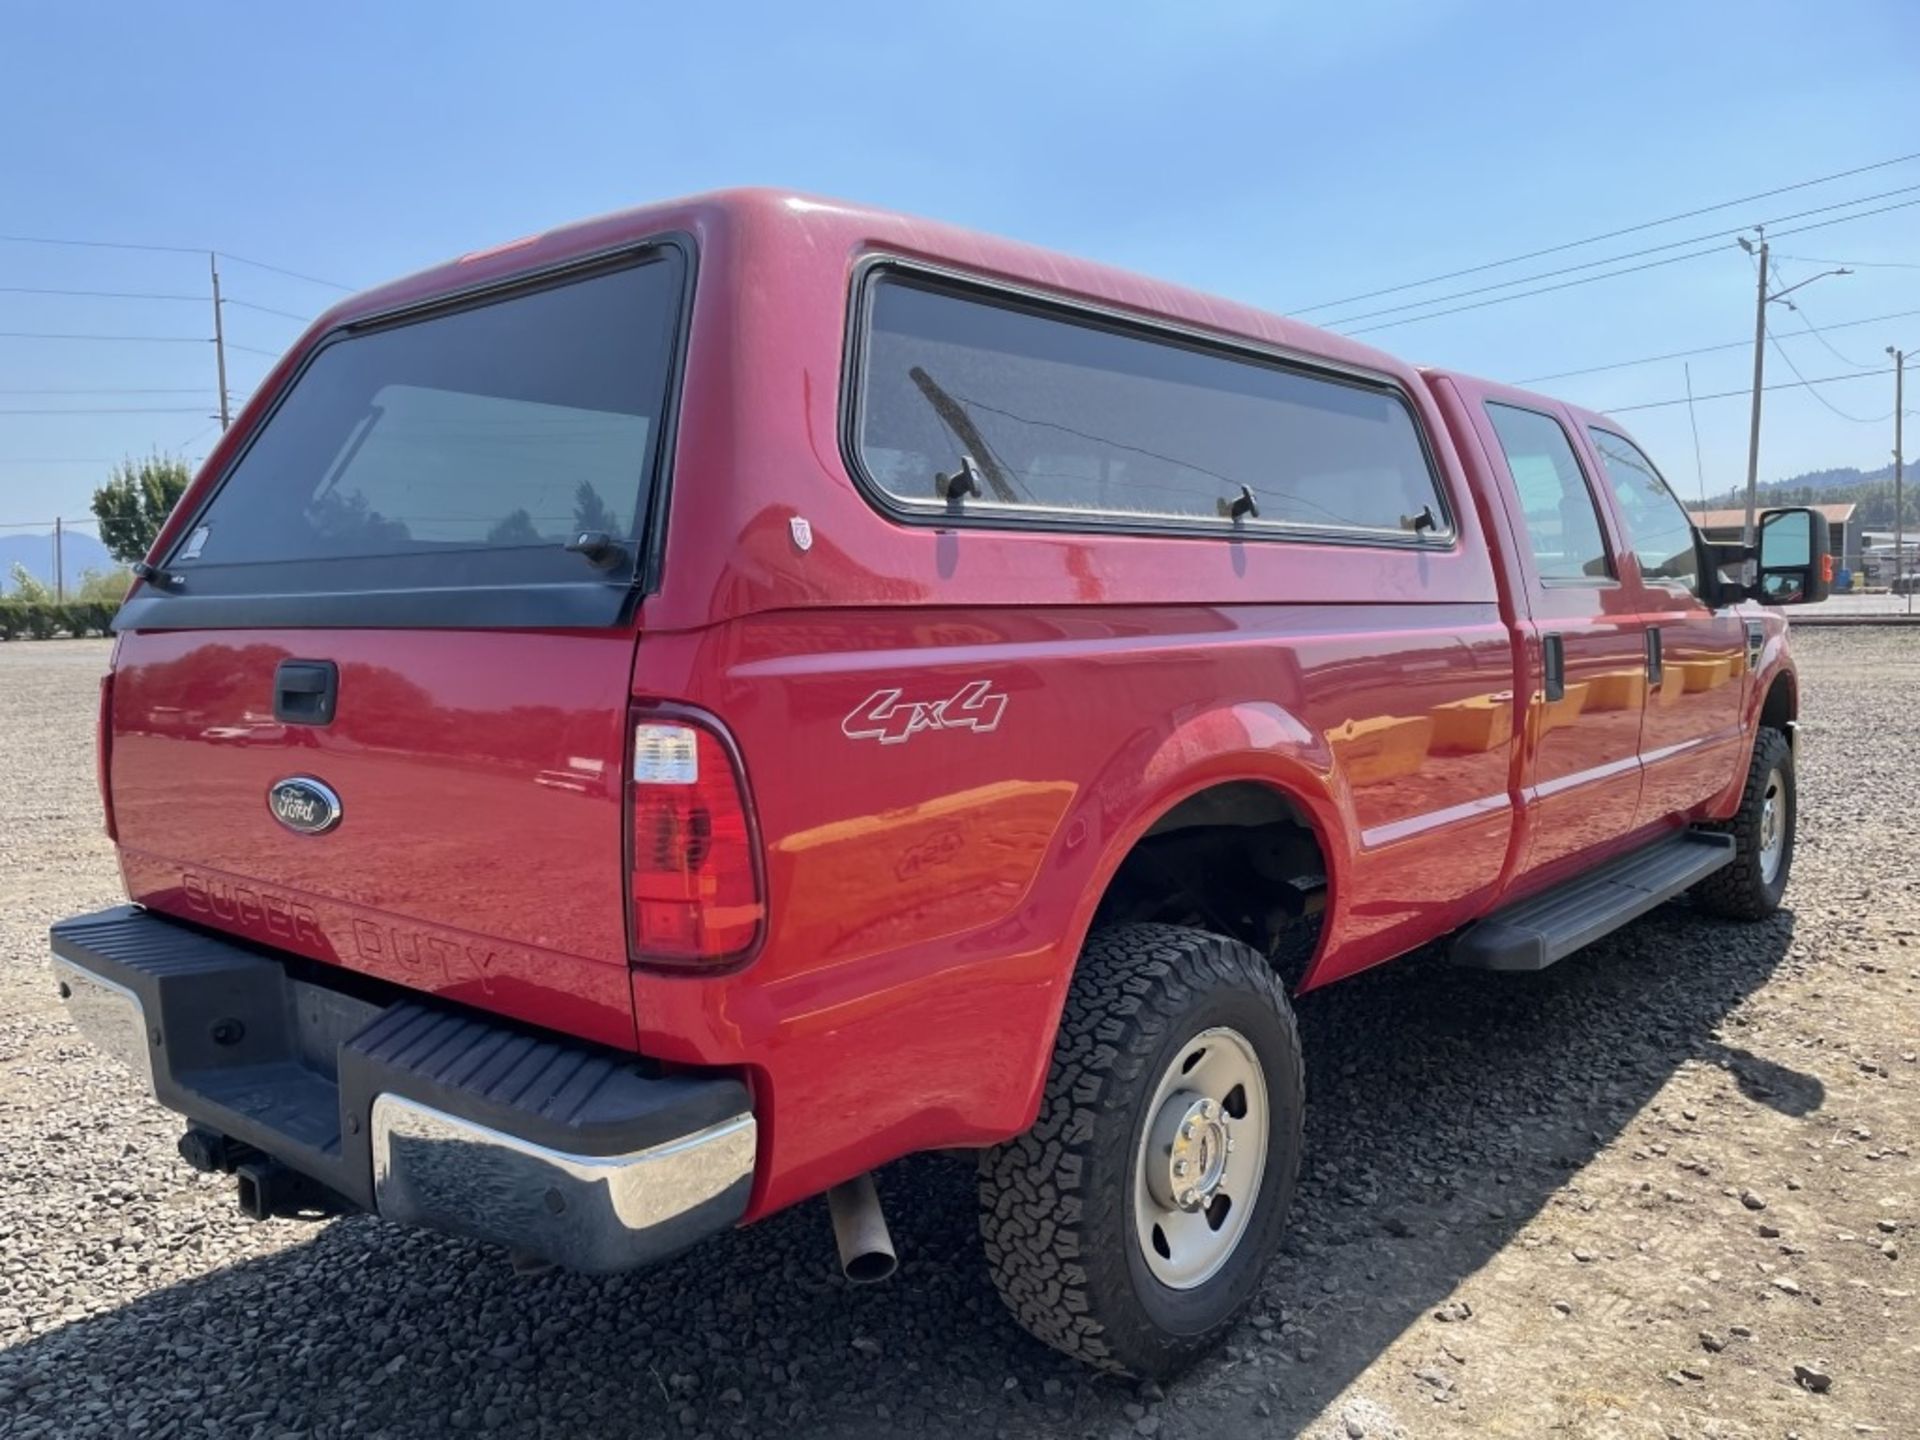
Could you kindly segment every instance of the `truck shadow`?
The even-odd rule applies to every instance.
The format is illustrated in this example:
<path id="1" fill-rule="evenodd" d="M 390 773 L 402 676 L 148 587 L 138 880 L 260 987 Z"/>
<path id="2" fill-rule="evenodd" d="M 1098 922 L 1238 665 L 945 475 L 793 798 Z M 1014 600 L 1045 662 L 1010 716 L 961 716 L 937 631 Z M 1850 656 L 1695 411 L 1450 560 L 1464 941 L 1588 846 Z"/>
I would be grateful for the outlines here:
<path id="1" fill-rule="evenodd" d="M 1304 998 L 1299 1007 L 1309 1064 L 1308 1156 L 1284 1259 L 1233 1341 L 1168 1392 L 1093 1377 L 1026 1338 L 1005 1315 L 979 1261 L 971 1163 L 915 1157 L 879 1177 L 903 1266 L 888 1285 L 856 1290 L 838 1278 L 823 1204 L 807 1204 L 643 1274 L 599 1280 L 560 1274 L 516 1280 L 499 1254 L 360 1217 L 335 1222 L 276 1255 L 204 1275 L 0 1352 L 0 1402 L 17 1417 L 112 1417 L 106 1433 L 127 1433 L 137 1415 L 150 1433 L 282 1434 L 459 1433 L 686 1436 L 1111 1433 L 1157 1423 L 1159 1433 L 1296 1435 L 1397 1336 L 1509 1244 L 1587 1160 L 1639 1131 L 1660 1088 L 1684 1064 L 1722 1068 L 1746 1096 L 1798 1117 L 1823 1103 L 1820 1082 L 1748 1053 L 1735 1009 L 1788 955 L 1793 915 L 1743 928 L 1697 918 L 1682 901 L 1538 976 L 1457 972 L 1419 956 Z M 95 1376 L 137 1368 L 143 1379 L 104 1390 Z"/>

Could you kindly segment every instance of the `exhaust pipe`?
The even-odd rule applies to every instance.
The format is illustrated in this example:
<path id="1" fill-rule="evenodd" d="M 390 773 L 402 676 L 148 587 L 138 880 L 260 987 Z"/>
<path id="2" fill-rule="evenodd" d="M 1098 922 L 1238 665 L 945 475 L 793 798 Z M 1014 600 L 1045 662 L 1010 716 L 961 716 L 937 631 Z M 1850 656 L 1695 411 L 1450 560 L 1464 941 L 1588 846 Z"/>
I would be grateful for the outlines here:
<path id="1" fill-rule="evenodd" d="M 868 1284 L 888 1279 L 897 1268 L 897 1259 L 871 1173 L 867 1173 L 829 1189 L 827 1199 L 843 1274 L 852 1284 Z"/>

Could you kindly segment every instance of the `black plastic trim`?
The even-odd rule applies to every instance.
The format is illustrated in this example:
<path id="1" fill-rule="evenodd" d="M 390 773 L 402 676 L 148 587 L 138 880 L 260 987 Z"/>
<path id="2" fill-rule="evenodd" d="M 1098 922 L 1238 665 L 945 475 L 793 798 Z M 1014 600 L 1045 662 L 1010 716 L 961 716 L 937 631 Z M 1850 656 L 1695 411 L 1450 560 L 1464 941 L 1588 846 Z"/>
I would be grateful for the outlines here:
<path id="1" fill-rule="evenodd" d="M 1733 836 L 1704 830 L 1682 830 L 1496 911 L 1458 933 L 1450 949 L 1450 962 L 1463 967 L 1505 971 L 1539 971 L 1650 911 L 1735 860 Z"/>
<path id="2" fill-rule="evenodd" d="M 54 954 L 135 994 L 145 1016 L 157 1100 L 208 1130 L 254 1147 L 366 1209 L 372 1209 L 371 1105 L 378 1094 L 394 1094 L 563 1153 L 592 1156 L 631 1154 L 699 1131 L 751 1111 L 748 1087 L 730 1075 L 665 1075 L 641 1058 L 413 994 L 386 995 L 350 973 L 287 957 L 128 905 L 58 922 L 49 935 Z M 236 1022 L 237 1044 L 211 1040 L 216 1023 Z M 275 1105 L 248 1107 L 241 1097 L 271 1092 Z"/>
<path id="3" fill-rule="evenodd" d="M 846 321 L 840 407 L 840 441 L 843 463 L 865 499 L 884 516 L 902 523 L 939 529 L 1011 530 L 1055 534 L 1122 534 L 1232 542 L 1303 543 L 1444 553 L 1459 551 L 1461 538 L 1450 493 L 1419 409 L 1395 377 L 1245 337 L 1193 327 L 1183 323 L 887 253 L 864 256 L 855 269 Z M 1235 522 L 1197 517 L 1155 516 L 1130 519 L 1118 514 L 1038 507 L 1019 513 L 984 508 L 955 510 L 937 498 L 920 505 L 902 501 L 871 477 L 860 454 L 859 437 L 866 349 L 872 297 L 878 282 L 890 273 L 911 283 L 995 305 L 1282 369 L 1391 395 L 1405 406 L 1422 449 L 1442 525 L 1435 530 L 1411 533 L 1359 527 L 1304 526 L 1275 521 Z"/>
<path id="4" fill-rule="evenodd" d="M 113 623 L 116 631 L 286 628 L 527 629 L 600 629 L 625 623 L 633 589 L 625 584 L 585 580 L 571 584 L 245 595 L 150 594 L 144 587 L 125 603 Z"/>

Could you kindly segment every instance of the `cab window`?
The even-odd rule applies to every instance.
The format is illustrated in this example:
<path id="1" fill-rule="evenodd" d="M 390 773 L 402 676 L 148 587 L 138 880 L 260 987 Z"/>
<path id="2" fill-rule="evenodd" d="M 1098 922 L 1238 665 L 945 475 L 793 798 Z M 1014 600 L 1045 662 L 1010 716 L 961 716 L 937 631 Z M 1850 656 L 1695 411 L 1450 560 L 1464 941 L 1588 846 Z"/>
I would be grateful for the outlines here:
<path id="1" fill-rule="evenodd" d="M 1577 582 L 1611 578 L 1612 572 L 1595 502 L 1565 429 L 1552 416 L 1519 407 L 1489 402 L 1485 408 L 1498 436 L 1521 508 L 1526 536 L 1538 574 L 1543 582 Z"/>
<path id="2" fill-rule="evenodd" d="M 1644 580 L 1681 587 L 1696 596 L 1700 593 L 1699 560 L 1695 531 L 1687 515 L 1649 459 L 1637 446 L 1619 435 L 1591 426 L 1589 432 L 1609 486 L 1618 501 L 1630 544 L 1638 560 Z"/>

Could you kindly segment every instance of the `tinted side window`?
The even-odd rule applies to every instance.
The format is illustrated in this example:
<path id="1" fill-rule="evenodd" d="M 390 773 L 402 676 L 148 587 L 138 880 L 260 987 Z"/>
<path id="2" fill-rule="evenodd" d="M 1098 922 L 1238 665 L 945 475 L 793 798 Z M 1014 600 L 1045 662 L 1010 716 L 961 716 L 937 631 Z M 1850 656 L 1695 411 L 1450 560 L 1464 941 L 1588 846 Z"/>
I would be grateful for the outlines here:
<path id="1" fill-rule="evenodd" d="M 1527 538 L 1541 579 L 1549 580 L 1604 578 L 1611 574 L 1596 505 L 1567 434 L 1557 420 L 1539 412 L 1491 402 L 1485 407 L 1500 441 L 1521 504 Z"/>
<path id="2" fill-rule="evenodd" d="M 1682 584 L 1690 593 L 1699 594 L 1698 554 L 1692 524 L 1650 460 L 1630 440 L 1592 426 L 1588 431 L 1601 460 L 1608 483 L 1621 507 L 1629 540 L 1639 561 L 1644 579 Z"/>
<path id="3" fill-rule="evenodd" d="M 870 479 L 897 502 L 944 512 L 937 477 L 956 472 L 964 455 L 979 468 L 983 493 L 964 502 L 969 513 L 1096 516 L 1227 527 L 1226 508 L 1246 486 L 1259 509 L 1246 525 L 1389 533 L 1403 539 L 1449 526 L 1416 424 L 1404 400 L 1387 388 L 1336 379 L 1046 311 L 970 298 L 946 289 L 887 277 L 877 284 L 871 302 L 857 425 L 858 455 Z"/>

